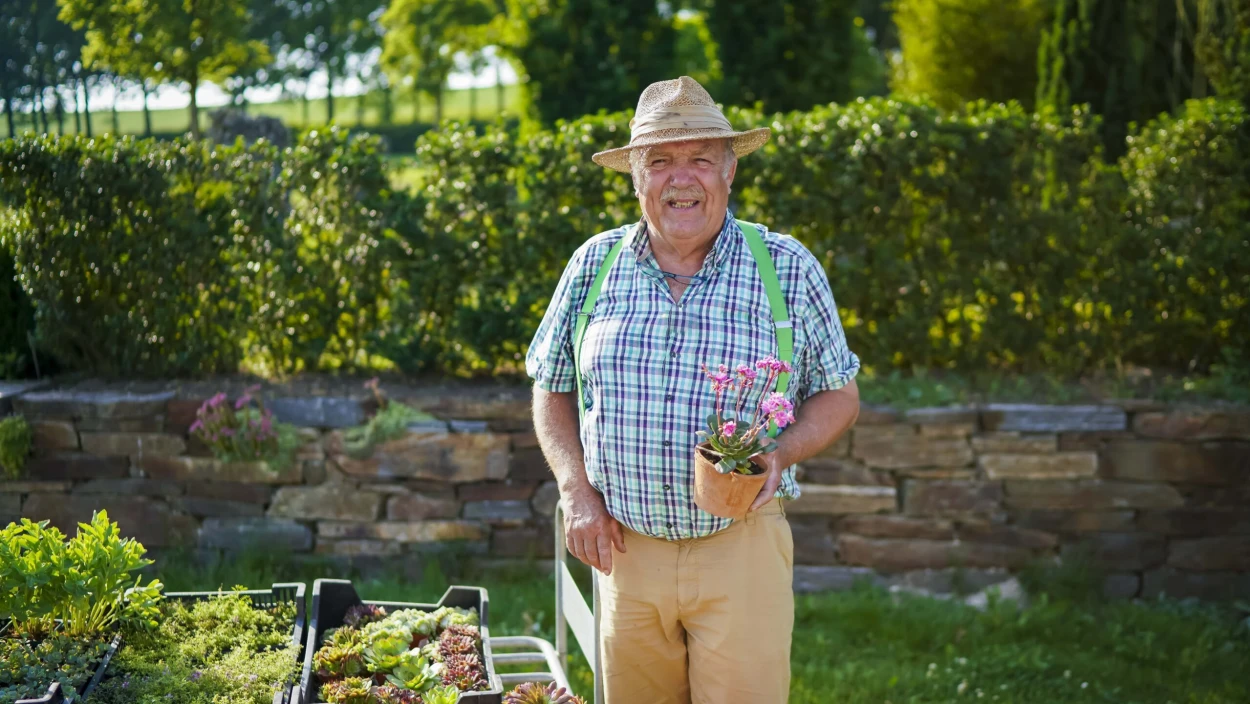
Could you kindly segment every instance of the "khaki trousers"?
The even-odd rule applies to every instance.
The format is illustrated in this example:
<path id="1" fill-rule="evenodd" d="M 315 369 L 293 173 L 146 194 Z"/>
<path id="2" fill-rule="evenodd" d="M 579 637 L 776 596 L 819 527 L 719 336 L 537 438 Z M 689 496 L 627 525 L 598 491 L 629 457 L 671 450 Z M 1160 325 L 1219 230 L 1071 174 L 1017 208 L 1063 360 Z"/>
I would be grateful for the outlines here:
<path id="1" fill-rule="evenodd" d="M 794 620 L 793 576 L 793 540 L 780 498 L 707 538 L 677 541 L 658 540 L 625 529 L 626 553 L 614 552 L 612 574 L 601 579 L 601 648 L 607 704 L 785 704 L 789 693 L 791 640 Z"/>

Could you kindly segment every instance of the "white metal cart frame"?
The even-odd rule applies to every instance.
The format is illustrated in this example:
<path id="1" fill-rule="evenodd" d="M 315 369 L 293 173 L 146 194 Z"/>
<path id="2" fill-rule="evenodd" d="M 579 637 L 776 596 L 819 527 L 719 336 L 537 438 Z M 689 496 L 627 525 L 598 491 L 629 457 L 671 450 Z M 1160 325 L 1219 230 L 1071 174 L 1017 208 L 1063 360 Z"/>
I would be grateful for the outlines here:
<path id="1" fill-rule="evenodd" d="M 546 664 L 546 672 L 510 673 L 498 675 L 505 688 L 527 682 L 553 682 L 571 692 L 567 674 L 569 663 L 569 630 L 586 657 L 594 677 L 594 690 L 592 704 L 600 704 L 603 700 L 603 684 L 599 646 L 600 624 L 598 572 L 592 570 L 592 600 L 589 605 L 568 568 L 568 554 L 563 518 L 563 508 L 558 503 L 554 517 L 555 547 L 555 644 L 537 637 L 525 636 L 490 637 L 495 665 L 508 664 Z M 499 652 L 518 650 L 522 652 Z"/>

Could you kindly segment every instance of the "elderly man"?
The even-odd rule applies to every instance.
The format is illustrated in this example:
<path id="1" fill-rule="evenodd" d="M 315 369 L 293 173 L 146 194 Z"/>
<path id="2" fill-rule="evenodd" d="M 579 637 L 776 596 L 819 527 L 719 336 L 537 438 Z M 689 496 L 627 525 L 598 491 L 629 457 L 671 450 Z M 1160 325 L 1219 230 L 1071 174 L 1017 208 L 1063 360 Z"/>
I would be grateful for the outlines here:
<path id="1" fill-rule="evenodd" d="M 557 478 L 565 507 L 569 551 L 602 573 L 602 656 L 607 704 L 774 704 L 788 700 L 793 619 L 793 542 L 782 503 L 799 495 L 793 466 L 829 447 L 858 417 L 857 357 L 848 349 L 827 277 L 818 260 L 794 238 L 734 220 L 727 207 L 739 157 L 758 149 L 770 136 L 767 128 L 737 133 L 696 80 L 683 77 L 650 85 L 640 97 L 628 146 L 595 154 L 595 163 L 631 175 L 642 212 L 641 222 L 594 235 L 572 255 L 527 355 L 527 371 L 534 379 L 534 418 L 540 445 Z M 797 420 L 776 437 L 776 450 L 754 458 L 768 477 L 746 517 L 732 521 L 701 511 L 694 501 L 694 449 L 715 399 L 700 366 L 746 363 L 791 350 L 794 381 L 784 393 L 796 405 Z M 776 272 L 789 321 L 778 321 L 749 238 L 762 239 Z M 766 389 L 756 389 L 748 404 L 757 404 Z"/>

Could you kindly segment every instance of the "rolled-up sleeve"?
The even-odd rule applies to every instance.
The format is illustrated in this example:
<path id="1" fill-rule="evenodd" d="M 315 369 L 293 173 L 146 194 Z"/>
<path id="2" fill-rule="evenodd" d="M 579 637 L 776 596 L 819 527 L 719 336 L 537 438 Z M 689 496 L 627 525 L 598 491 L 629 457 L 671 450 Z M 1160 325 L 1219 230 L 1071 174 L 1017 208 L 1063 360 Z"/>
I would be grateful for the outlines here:
<path id="1" fill-rule="evenodd" d="M 804 268 L 806 304 L 800 323 L 805 327 L 807 343 L 803 355 L 803 368 L 799 370 L 800 384 L 796 398 L 801 401 L 823 391 L 840 389 L 854 379 L 860 368 L 860 359 L 849 349 L 826 271 L 812 256 Z"/>
<path id="2" fill-rule="evenodd" d="M 527 373 L 541 389 L 551 392 L 570 392 L 576 389 L 573 353 L 573 335 L 577 311 L 589 287 L 583 268 L 587 248 L 585 244 L 575 252 L 568 262 L 527 352 L 525 364 Z"/>

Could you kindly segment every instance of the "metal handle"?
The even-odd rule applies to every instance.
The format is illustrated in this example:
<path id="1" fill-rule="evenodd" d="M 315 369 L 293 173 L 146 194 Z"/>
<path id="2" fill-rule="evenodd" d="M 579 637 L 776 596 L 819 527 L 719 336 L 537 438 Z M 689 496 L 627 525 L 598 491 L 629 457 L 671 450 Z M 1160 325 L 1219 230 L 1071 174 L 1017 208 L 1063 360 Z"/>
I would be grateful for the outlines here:
<path id="1" fill-rule="evenodd" d="M 571 691 L 566 672 L 556 648 L 547 640 L 526 636 L 511 636 L 509 637 L 492 637 L 490 641 L 495 665 L 507 664 L 511 665 L 541 663 L 547 666 L 547 672 L 515 673 L 506 673 L 497 675 L 505 687 L 530 682 L 553 682 L 567 691 Z M 517 649 L 531 648 L 538 652 L 499 653 L 498 650 Z"/>
<path id="2" fill-rule="evenodd" d="M 604 698 L 604 690 L 600 647 L 599 573 L 592 570 L 592 603 L 588 606 L 568 567 L 568 553 L 564 527 L 562 502 L 558 502 L 555 510 L 554 521 L 555 544 L 556 624 L 556 649 L 563 670 L 568 668 L 568 630 L 572 629 L 573 635 L 590 665 L 594 678 L 594 704 L 600 704 Z"/>

